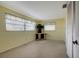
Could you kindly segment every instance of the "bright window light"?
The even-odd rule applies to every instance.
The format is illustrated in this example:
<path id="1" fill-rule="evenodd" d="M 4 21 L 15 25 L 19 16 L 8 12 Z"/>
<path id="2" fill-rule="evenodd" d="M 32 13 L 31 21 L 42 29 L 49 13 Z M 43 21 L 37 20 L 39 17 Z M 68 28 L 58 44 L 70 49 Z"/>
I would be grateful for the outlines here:
<path id="1" fill-rule="evenodd" d="M 26 20 L 21 18 L 10 15 L 6 15 L 5 18 L 6 26 L 6 30 L 9 31 L 31 31 L 35 30 L 35 24 L 36 26 L 35 22 L 29 21 Z"/>
<path id="2" fill-rule="evenodd" d="M 52 31 L 56 30 L 56 25 L 54 24 L 46 24 L 44 27 L 45 30 L 48 31 Z"/>
<path id="3" fill-rule="evenodd" d="M 30 31 L 35 30 L 35 25 L 37 25 L 33 22 L 29 21 L 26 20 L 25 25 L 25 29 L 26 31 Z"/>

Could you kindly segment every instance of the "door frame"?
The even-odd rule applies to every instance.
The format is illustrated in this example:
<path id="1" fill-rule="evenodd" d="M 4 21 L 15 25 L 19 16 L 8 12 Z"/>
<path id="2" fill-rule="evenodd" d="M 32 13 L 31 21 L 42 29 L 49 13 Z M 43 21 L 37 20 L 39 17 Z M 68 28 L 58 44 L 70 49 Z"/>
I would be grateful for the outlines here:
<path id="1" fill-rule="evenodd" d="M 68 9 L 69 7 L 71 8 L 70 19 L 72 23 L 71 23 L 71 32 L 72 34 L 71 34 L 71 41 L 73 41 L 74 40 L 74 34 L 73 31 L 74 31 L 74 25 L 75 25 L 75 1 L 69 1 L 69 2 L 67 2 L 67 16 L 66 16 L 66 40 L 69 40 L 67 39 L 67 35 L 68 33 L 67 33 L 68 28 L 67 28 L 68 25 L 67 25 L 68 24 L 68 20 L 67 19 L 68 19 Z M 66 46 L 67 55 L 68 57 L 72 57 L 73 58 L 74 57 L 74 54 L 73 54 L 73 42 L 72 43 L 70 43 L 72 45 L 72 47 L 71 47 L 71 56 L 68 55 L 67 46 Z M 67 41 L 66 42 L 67 42 Z M 67 44 L 67 43 L 66 43 Z"/>

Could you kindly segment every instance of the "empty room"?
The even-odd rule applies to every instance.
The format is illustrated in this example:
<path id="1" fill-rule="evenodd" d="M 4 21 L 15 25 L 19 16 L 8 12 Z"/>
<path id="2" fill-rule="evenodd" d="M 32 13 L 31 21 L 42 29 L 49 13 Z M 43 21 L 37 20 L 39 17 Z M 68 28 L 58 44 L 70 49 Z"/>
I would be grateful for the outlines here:
<path id="1" fill-rule="evenodd" d="M 78 58 L 79 56 L 79 52 L 78 54 L 79 48 L 79 38 L 78 40 L 79 34 L 78 35 L 79 30 L 79 25 L 78 21 L 79 17 L 78 18 L 79 12 L 79 2 L 77 1 L 0 1 L 0 58 Z"/>

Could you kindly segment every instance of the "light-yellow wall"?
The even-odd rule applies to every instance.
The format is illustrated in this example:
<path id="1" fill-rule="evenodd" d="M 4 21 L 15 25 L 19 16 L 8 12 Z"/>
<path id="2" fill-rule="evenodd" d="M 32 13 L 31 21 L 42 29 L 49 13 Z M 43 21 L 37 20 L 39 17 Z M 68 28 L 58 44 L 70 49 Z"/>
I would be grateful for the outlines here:
<path id="1" fill-rule="evenodd" d="M 65 41 L 65 21 L 64 16 L 63 18 L 55 19 L 51 20 L 53 19 L 45 21 L 40 21 L 41 24 L 47 24 L 47 23 L 51 24 L 55 24 L 56 26 L 56 30 L 54 31 L 43 31 L 47 34 L 46 37 L 47 39 L 56 40 L 60 40 Z M 39 23 L 39 22 L 38 21 L 38 23 Z"/>
<path id="2" fill-rule="evenodd" d="M 47 34 L 46 37 L 47 39 L 54 40 L 58 40 L 65 41 L 65 18 L 63 17 L 64 18 L 54 19 L 43 21 L 41 20 L 36 22 L 39 24 L 39 23 L 42 24 L 47 24 L 47 23 L 51 24 L 55 24 L 56 26 L 56 30 L 54 31 L 43 31 Z"/>
<path id="3" fill-rule="evenodd" d="M 25 32 L 21 31 L 23 32 L 18 31 L 14 32 L 10 31 L 11 32 L 7 31 L 6 32 L 5 23 L 5 15 L 6 13 L 14 15 L 20 17 L 27 19 L 29 18 L 27 17 L 26 17 L 14 11 L 8 9 L 1 6 L 0 7 L 0 53 L 1 53 L 12 48 L 14 48 L 27 43 L 35 39 L 34 37 L 35 31 L 27 31 Z"/>
<path id="4" fill-rule="evenodd" d="M 63 40 L 64 42 L 65 38 L 65 35 L 64 37 L 65 31 L 64 33 L 65 29 L 64 24 L 65 26 L 64 22 L 65 24 L 64 19 L 65 18 L 60 18 L 62 19 L 57 19 L 53 21 L 48 22 L 51 23 L 49 22 L 57 24 L 56 25 L 56 30 L 54 31 L 45 31 L 46 34 L 47 32 L 47 39 L 56 40 Z"/>

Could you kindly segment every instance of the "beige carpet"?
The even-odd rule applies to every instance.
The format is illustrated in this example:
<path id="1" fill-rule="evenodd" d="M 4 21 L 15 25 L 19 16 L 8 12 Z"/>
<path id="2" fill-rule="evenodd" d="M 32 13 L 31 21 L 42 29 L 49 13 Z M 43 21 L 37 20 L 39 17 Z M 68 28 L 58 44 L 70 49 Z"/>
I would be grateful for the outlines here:
<path id="1" fill-rule="evenodd" d="M 26 44 L 17 48 L 12 49 L 6 52 L 0 54 L 0 58 L 4 57 L 5 58 L 6 57 L 7 58 L 11 57 L 9 58 L 66 58 L 65 45 L 63 41 L 47 40 L 42 40 L 40 41 L 34 41 L 28 44 Z"/>

